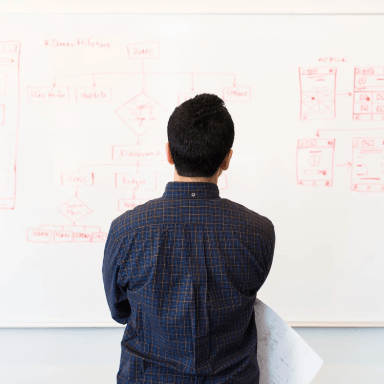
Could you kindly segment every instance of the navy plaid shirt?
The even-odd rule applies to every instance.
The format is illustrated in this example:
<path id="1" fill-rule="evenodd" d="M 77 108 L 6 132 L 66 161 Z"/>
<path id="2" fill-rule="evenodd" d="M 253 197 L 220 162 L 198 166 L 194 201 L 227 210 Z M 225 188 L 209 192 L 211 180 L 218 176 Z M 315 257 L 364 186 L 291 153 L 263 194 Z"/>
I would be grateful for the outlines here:
<path id="1" fill-rule="evenodd" d="M 113 319 L 122 324 L 127 324 L 121 344 L 122 352 L 117 383 L 226 383 L 257 384 L 259 380 L 259 368 L 257 362 L 257 332 L 253 307 L 257 292 L 266 280 L 272 264 L 275 242 L 274 227 L 270 220 L 237 203 L 221 198 L 216 184 L 201 182 L 169 182 L 162 197 L 151 200 L 126 212 L 113 221 L 106 244 L 102 271 L 107 300 Z"/>

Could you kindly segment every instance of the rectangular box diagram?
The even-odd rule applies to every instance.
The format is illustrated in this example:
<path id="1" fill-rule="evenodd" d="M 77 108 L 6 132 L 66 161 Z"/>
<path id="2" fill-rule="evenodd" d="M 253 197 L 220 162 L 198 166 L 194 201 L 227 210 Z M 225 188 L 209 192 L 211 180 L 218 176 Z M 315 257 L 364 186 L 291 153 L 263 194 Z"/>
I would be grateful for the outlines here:
<path id="1" fill-rule="evenodd" d="M 353 156 L 352 171 L 351 188 L 353 191 L 364 192 L 384 192 L 384 137 L 380 138 L 353 138 Z"/>
<path id="2" fill-rule="evenodd" d="M 335 139 L 320 139 L 302 139 L 298 140 L 297 149 L 297 184 L 305 186 L 332 186 L 333 182 L 333 169 L 334 157 Z"/>
<path id="3" fill-rule="evenodd" d="M 57 87 L 27 87 L 28 98 L 29 102 L 69 102 L 70 98 L 69 93 L 69 88 L 64 86 L 59 86 Z"/>
<path id="4" fill-rule="evenodd" d="M 92 87 L 79 87 L 75 89 L 75 98 L 77 102 L 88 101 L 104 101 L 108 102 L 112 100 L 112 95 L 111 88 L 109 87 L 102 87 L 94 86 Z"/>
<path id="5" fill-rule="evenodd" d="M 354 120 L 380 120 L 378 121 L 384 120 L 384 68 L 355 68 L 354 81 L 354 94 L 353 117 Z"/>
<path id="6" fill-rule="evenodd" d="M 225 87 L 223 91 L 223 100 L 226 101 L 250 101 L 251 99 L 251 87 L 244 86 L 242 87 Z"/>
<path id="7" fill-rule="evenodd" d="M 156 59 L 160 58 L 160 44 L 157 42 L 144 42 L 146 43 L 142 43 L 128 44 L 128 54 L 130 59 Z"/>
<path id="8" fill-rule="evenodd" d="M 156 190 L 157 172 L 146 172 L 142 173 L 115 173 L 115 186 L 119 188 L 132 188 L 137 189 L 139 188 L 145 190 Z"/>
<path id="9" fill-rule="evenodd" d="M 61 175 L 61 185 L 66 186 L 93 186 L 94 184 L 94 174 L 92 173 L 86 173 L 82 172 L 84 173 L 66 173 Z"/>
<path id="10" fill-rule="evenodd" d="M 336 99 L 336 68 L 300 68 L 299 71 L 301 96 L 300 109 L 300 120 L 323 119 L 331 119 L 335 118 L 336 112 L 335 113 L 336 107 L 335 103 Z"/>
<path id="11" fill-rule="evenodd" d="M 143 204 L 149 200 L 137 199 L 119 199 L 118 204 L 118 210 L 121 211 L 125 211 L 134 209 L 135 207 L 140 205 Z"/>
<path id="12" fill-rule="evenodd" d="M 14 209 L 15 205 L 16 191 L 16 167 L 17 145 L 19 118 L 19 66 L 20 42 L 0 42 L 0 209 Z"/>

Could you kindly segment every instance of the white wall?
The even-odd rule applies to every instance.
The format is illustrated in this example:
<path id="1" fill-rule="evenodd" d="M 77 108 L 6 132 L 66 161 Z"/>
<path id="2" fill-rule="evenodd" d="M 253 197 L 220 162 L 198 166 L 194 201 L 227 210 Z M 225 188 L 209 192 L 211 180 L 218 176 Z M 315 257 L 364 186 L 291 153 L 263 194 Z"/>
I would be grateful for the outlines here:
<path id="1" fill-rule="evenodd" d="M 0 383 L 7 384 L 111 384 L 116 383 L 116 377 L 120 356 L 120 343 L 124 328 L 74 328 L 70 329 L 61 328 L 57 329 L 0 329 Z M 384 376 L 384 328 L 296 328 L 296 330 L 306 341 L 324 360 L 324 364 L 311 384 L 382 384 Z"/>
<path id="2" fill-rule="evenodd" d="M 239 0 L 235 1 L 225 0 L 196 0 L 192 1 L 180 0 L 164 0 L 160 1 L 156 0 L 111 0 L 107 1 L 101 0 L 68 0 L 64 1 L 54 0 L 36 0 L 32 2 L 28 0 L 15 0 L 11 1 L 3 0 L 0 3 L 0 11 L 5 12 L 115 12 L 125 12 L 166 13 L 170 12 L 181 13 L 274 13 L 380 13 L 384 12 L 384 2 L 381 0 L 315 0 Z"/>

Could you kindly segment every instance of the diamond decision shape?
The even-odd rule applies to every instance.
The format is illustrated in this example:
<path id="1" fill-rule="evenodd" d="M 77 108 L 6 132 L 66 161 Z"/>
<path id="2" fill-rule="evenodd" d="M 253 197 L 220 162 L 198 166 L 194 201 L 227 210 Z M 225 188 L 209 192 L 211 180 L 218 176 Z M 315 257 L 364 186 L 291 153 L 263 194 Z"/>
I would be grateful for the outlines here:
<path id="1" fill-rule="evenodd" d="M 164 113 L 165 113 L 166 109 L 158 103 L 143 93 L 139 94 L 124 104 L 115 111 L 122 121 L 136 133 L 136 135 L 140 135 L 157 124 L 157 123 Z"/>
<path id="2" fill-rule="evenodd" d="M 77 196 L 74 196 L 58 208 L 60 212 L 61 213 L 68 218 L 74 223 L 81 219 L 93 211 L 85 205 Z"/>

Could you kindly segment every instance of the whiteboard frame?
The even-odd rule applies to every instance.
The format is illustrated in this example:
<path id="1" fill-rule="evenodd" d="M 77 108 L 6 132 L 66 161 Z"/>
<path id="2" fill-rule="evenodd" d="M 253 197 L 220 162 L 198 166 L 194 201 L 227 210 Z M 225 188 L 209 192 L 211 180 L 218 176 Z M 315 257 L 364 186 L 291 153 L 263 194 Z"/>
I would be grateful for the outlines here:
<path id="1" fill-rule="evenodd" d="M 189 14 L 226 15 L 230 14 L 237 15 L 298 15 L 302 16 L 311 15 L 361 15 L 384 16 L 384 2 L 380 0 L 366 0 L 363 7 L 360 1 L 354 0 L 347 2 L 343 0 L 325 0 L 321 6 L 314 4 L 303 7 L 298 5 L 301 0 L 283 1 L 285 0 L 255 1 L 240 0 L 235 3 L 227 1 L 226 7 L 222 7 L 223 3 L 217 0 L 211 1 L 196 0 L 193 5 L 185 6 L 178 1 L 166 0 L 164 6 L 160 9 L 156 0 L 142 0 L 140 7 L 118 0 L 113 0 L 106 4 L 93 4 L 92 6 L 84 0 L 70 1 L 64 6 L 62 1 L 37 0 L 33 5 L 25 0 L 18 0 L 11 3 L 0 3 L 0 12 L 7 13 L 48 14 L 54 13 L 67 14 L 75 13 L 84 14 L 154 14 L 158 15 L 175 14 L 185 15 Z M 6 323 L 0 324 L 0 329 L 11 328 L 125 328 L 125 325 L 104 322 L 102 323 Z M 342 328 L 369 328 L 384 327 L 384 321 L 380 322 L 304 322 L 286 321 L 291 327 Z M 216 2 L 216 7 L 211 5 Z"/>

